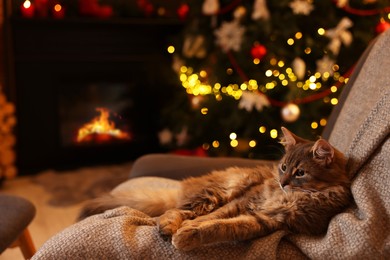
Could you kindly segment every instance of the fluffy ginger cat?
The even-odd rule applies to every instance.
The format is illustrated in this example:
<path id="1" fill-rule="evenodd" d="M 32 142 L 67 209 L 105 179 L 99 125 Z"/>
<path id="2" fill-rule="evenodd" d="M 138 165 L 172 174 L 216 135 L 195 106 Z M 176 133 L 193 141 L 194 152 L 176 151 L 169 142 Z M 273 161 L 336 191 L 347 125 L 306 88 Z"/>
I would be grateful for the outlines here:
<path id="1" fill-rule="evenodd" d="M 173 192 L 161 194 L 144 194 L 140 196 L 139 190 L 134 196 L 120 197 L 111 196 L 98 198 L 89 202 L 81 211 L 80 219 L 120 206 L 128 206 L 144 212 L 152 216 L 159 216 L 157 220 L 160 233 L 165 237 L 171 238 L 172 243 L 177 249 L 188 251 L 203 245 L 229 241 L 242 241 L 264 236 L 278 230 L 286 230 L 293 233 L 317 235 L 325 232 L 331 218 L 351 203 L 350 182 L 346 170 L 347 161 L 343 154 L 323 139 L 313 142 L 298 137 L 285 128 L 281 128 L 284 135 L 281 142 L 285 145 L 285 154 L 275 167 L 260 165 L 254 168 L 242 168 L 234 167 L 221 171 L 214 171 L 203 176 L 187 178 L 180 182 L 181 188 Z"/>

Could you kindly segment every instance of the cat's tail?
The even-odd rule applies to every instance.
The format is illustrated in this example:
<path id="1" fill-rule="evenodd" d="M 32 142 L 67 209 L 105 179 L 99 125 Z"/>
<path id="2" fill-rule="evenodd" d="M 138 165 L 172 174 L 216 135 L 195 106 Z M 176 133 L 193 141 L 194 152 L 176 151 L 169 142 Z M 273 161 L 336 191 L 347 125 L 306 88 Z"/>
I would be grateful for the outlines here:
<path id="1" fill-rule="evenodd" d="M 108 195 L 93 199 L 87 202 L 82 208 L 77 219 L 81 220 L 92 215 L 103 213 L 104 211 L 112 209 L 123 206 L 127 206 L 141 211 L 150 216 L 153 217 L 159 216 L 169 209 L 177 207 L 177 202 L 179 195 L 179 190 L 171 189 L 173 190 L 165 190 L 163 194 L 159 191 L 155 191 L 151 189 L 149 190 L 137 190 L 131 193 L 127 192 L 126 196 L 116 195 Z"/>

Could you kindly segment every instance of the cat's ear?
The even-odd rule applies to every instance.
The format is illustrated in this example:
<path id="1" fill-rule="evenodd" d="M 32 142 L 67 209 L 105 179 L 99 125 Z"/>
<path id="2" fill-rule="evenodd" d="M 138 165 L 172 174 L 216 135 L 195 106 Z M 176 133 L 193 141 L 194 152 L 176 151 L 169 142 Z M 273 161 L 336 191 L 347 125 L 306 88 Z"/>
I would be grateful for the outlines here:
<path id="1" fill-rule="evenodd" d="M 322 164 L 326 166 L 333 162 L 334 158 L 335 152 L 334 148 L 325 140 L 324 139 L 320 139 L 315 142 L 315 143 L 312 148 L 313 156 L 313 158 L 320 162 Z"/>
<path id="2" fill-rule="evenodd" d="M 284 145 L 286 149 L 287 149 L 297 144 L 298 143 L 302 143 L 307 142 L 306 140 L 301 138 L 297 136 L 291 132 L 286 128 L 285 127 L 281 127 L 282 133 L 283 131 L 283 136 L 280 141 L 280 143 Z"/>

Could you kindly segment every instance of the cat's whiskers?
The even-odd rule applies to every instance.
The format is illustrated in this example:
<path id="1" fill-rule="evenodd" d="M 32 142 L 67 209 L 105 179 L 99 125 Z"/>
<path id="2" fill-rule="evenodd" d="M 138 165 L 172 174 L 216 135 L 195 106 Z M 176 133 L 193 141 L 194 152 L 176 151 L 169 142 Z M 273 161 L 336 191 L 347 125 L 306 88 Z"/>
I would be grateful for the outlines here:
<path id="1" fill-rule="evenodd" d="M 280 182 L 280 179 L 279 181 L 276 177 L 274 180 L 278 185 L 280 187 L 284 194 L 287 194 L 287 192 L 283 187 Z"/>

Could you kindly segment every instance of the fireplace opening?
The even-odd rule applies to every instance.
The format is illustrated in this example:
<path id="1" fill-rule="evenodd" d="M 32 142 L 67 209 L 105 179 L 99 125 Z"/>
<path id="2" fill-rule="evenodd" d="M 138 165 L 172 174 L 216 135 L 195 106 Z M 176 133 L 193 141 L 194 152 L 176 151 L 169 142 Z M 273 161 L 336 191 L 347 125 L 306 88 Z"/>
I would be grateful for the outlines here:
<path id="1" fill-rule="evenodd" d="M 72 86 L 65 86 L 61 87 L 59 92 L 60 134 L 61 144 L 66 147 L 73 146 L 100 146 L 110 144 L 119 144 L 132 142 L 137 136 L 134 128 L 135 122 L 132 122 L 132 110 L 136 109 L 134 100 L 128 85 L 121 83 L 112 83 L 103 82 L 84 85 L 72 84 Z"/>

